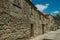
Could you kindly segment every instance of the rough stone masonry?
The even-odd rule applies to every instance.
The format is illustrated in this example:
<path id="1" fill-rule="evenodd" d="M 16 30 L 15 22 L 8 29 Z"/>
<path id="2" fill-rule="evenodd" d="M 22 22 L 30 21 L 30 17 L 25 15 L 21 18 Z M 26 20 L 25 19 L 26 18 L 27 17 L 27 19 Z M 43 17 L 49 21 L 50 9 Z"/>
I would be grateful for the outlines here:
<path id="1" fill-rule="evenodd" d="M 17 0 L 0 0 L 0 40 L 28 40 L 29 38 L 31 38 L 31 37 L 35 37 L 39 35 L 42 34 L 42 25 L 41 25 L 43 20 L 40 19 L 44 19 L 41 16 L 42 16 L 39 11 L 39 13 L 35 6 L 29 1 L 28 0 L 18 0 L 18 1 Z M 41 18 L 40 18 L 41 17 Z M 46 28 L 46 27 L 45 27 Z"/>
<path id="2" fill-rule="evenodd" d="M 12 4 L 12 3 L 9 2 L 9 0 L 0 0 L 0 40 L 25 40 L 29 38 L 30 36 L 30 27 L 29 20 L 26 14 L 25 17 L 23 13 L 22 15 L 22 9 L 20 9 Z"/>

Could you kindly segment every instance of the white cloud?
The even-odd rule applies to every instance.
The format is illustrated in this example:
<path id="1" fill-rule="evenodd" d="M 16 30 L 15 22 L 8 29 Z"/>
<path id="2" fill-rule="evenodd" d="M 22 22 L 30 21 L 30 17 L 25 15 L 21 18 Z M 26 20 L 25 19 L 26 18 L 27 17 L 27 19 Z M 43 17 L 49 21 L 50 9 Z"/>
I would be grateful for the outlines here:
<path id="1" fill-rule="evenodd" d="M 55 11 L 52 13 L 59 13 L 59 11 Z"/>
<path id="2" fill-rule="evenodd" d="M 46 9 L 48 8 L 49 4 L 41 5 L 43 4 L 38 4 L 34 6 L 38 7 L 36 8 L 42 12 Z"/>
<path id="3" fill-rule="evenodd" d="M 55 16 L 60 12 L 58 11 L 54 11 L 50 13 L 51 15 Z"/>

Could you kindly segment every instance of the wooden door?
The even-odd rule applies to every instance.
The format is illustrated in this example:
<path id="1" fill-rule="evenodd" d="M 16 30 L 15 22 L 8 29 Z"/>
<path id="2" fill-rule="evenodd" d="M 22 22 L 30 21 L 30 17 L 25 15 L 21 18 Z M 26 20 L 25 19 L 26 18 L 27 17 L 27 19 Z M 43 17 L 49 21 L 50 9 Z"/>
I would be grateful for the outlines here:
<path id="1" fill-rule="evenodd" d="M 44 24 L 42 24 L 42 34 L 44 34 Z"/>
<path id="2" fill-rule="evenodd" d="M 34 36 L 34 30 L 33 32 L 34 28 L 33 30 L 33 24 L 31 24 L 31 36 Z"/>

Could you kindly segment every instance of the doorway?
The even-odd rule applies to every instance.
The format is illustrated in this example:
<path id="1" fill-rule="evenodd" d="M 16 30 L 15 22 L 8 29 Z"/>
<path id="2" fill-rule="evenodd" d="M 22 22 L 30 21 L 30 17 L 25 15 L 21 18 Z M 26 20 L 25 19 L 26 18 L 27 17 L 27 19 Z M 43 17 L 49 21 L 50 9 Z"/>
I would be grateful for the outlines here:
<path id="1" fill-rule="evenodd" d="M 33 32 L 34 28 L 33 30 L 33 24 L 31 24 L 31 37 L 34 36 L 34 30 Z"/>
<path id="2" fill-rule="evenodd" d="M 42 34 L 44 34 L 44 24 L 42 24 Z"/>

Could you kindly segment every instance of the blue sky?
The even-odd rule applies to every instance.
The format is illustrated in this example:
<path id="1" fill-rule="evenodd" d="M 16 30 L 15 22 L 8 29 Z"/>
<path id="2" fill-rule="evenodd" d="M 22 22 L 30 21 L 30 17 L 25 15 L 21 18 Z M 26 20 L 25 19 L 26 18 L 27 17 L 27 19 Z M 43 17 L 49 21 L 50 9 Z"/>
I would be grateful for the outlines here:
<path id="1" fill-rule="evenodd" d="M 60 10 L 60 0 L 32 0 L 32 3 L 36 6 L 38 10 L 44 13 L 48 13 L 54 16 L 56 16 L 57 12 L 58 14 Z"/>

